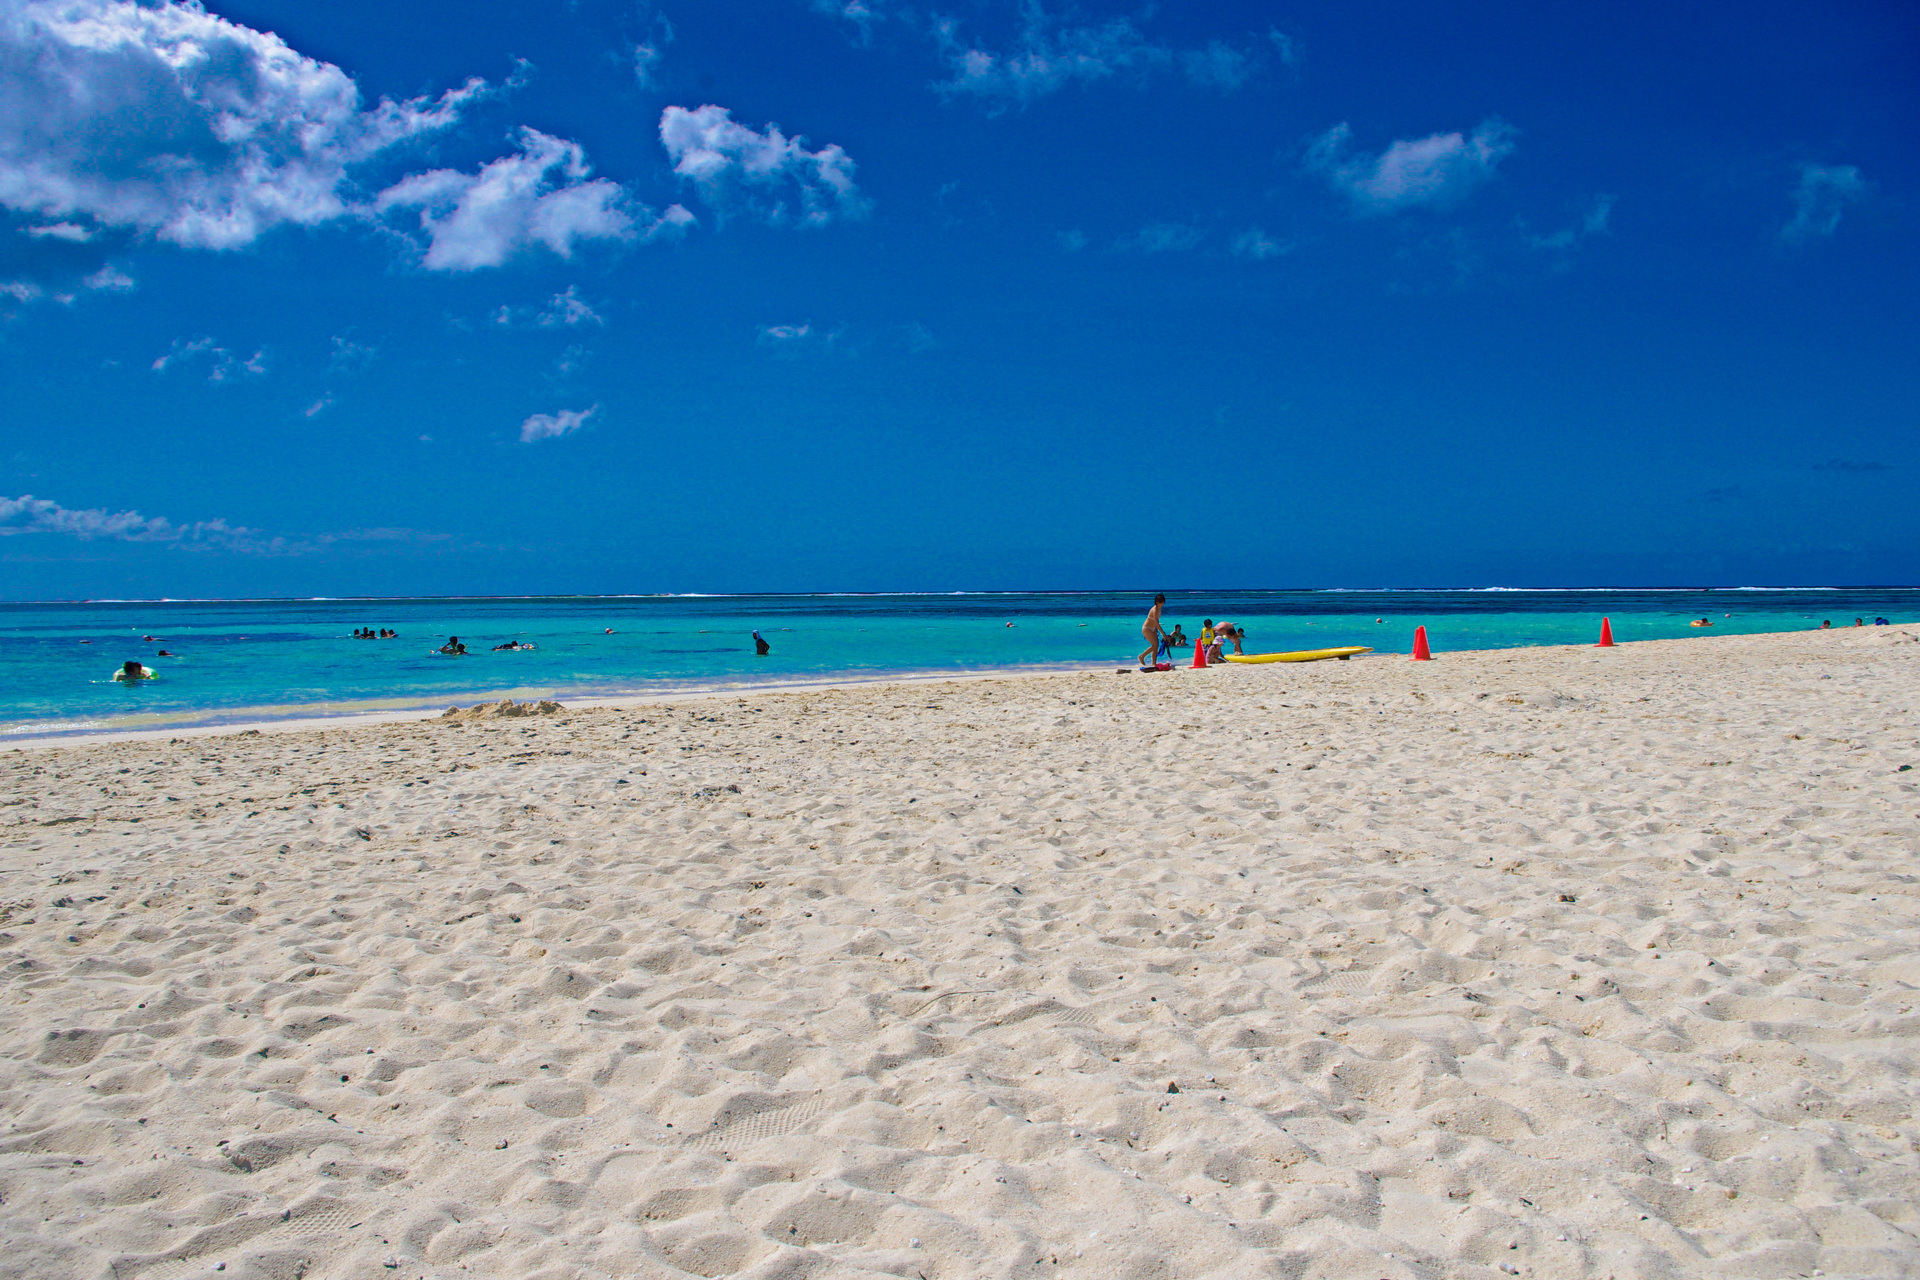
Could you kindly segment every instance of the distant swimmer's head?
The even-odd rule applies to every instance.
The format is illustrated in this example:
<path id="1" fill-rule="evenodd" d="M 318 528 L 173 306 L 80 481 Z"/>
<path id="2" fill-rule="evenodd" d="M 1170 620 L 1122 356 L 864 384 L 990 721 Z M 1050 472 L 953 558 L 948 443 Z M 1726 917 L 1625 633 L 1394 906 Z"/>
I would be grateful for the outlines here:
<path id="1" fill-rule="evenodd" d="M 123 664 L 121 675 L 124 680 L 138 680 L 144 677 L 144 669 L 140 663 L 136 661 L 129 660 Z"/>

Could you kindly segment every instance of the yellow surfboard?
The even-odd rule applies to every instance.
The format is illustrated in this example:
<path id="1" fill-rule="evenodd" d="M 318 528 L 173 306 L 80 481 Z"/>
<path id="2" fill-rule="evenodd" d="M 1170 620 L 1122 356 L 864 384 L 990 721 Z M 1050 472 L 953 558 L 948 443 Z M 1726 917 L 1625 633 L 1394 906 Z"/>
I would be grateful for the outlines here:
<path id="1" fill-rule="evenodd" d="M 1339 647 L 1313 650 L 1249 655 L 1223 655 L 1226 661 L 1240 663 L 1305 662 L 1329 659 L 1345 660 L 1355 655 L 1373 651 L 1370 647 Z"/>

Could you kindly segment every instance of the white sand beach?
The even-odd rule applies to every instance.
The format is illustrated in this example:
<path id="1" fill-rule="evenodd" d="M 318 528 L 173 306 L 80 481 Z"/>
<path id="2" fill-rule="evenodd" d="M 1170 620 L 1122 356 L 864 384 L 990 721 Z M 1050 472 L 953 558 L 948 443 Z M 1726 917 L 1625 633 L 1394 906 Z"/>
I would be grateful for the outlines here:
<path id="1" fill-rule="evenodd" d="M 361 1280 L 366 1277 L 1309 1277 L 1920 1276 L 1920 628 L 1903 627 L 1350 661 L 819 690 L 529 715 L 0 752 L 0 1273 L 29 1277 Z"/>

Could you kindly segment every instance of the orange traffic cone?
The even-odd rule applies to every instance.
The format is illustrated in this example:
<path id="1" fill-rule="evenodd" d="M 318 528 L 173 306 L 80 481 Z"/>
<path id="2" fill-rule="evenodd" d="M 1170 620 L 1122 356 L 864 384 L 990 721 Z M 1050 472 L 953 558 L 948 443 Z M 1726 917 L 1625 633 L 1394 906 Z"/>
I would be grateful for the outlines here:
<path id="1" fill-rule="evenodd" d="M 1423 624 L 1416 629 L 1411 660 L 1418 661 L 1425 661 L 1432 660 L 1432 655 L 1430 650 L 1425 628 Z"/>
<path id="2" fill-rule="evenodd" d="M 1603 617 L 1599 641 L 1595 647 L 1614 647 L 1615 643 L 1611 631 L 1609 618 Z"/>
<path id="3" fill-rule="evenodd" d="M 1193 669 L 1203 669 L 1208 666 L 1204 644 L 1196 639 L 1194 651 Z"/>

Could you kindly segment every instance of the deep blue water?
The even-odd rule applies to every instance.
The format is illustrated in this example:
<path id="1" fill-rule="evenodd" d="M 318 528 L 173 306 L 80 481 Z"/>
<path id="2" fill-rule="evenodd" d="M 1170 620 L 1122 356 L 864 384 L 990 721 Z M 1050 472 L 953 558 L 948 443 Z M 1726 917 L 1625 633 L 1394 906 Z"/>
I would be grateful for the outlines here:
<path id="1" fill-rule="evenodd" d="M 510 696 L 579 697 L 924 674 L 1129 663 L 1138 650 L 1148 593 L 1127 592 L 965 595 L 502 598 L 0 604 L 0 733 L 87 732 L 440 706 Z M 1593 642 L 1604 614 L 1619 641 L 1802 629 L 1884 616 L 1898 623 L 1920 619 L 1920 589 L 1658 591 L 1227 591 L 1170 593 L 1166 617 L 1193 635 L 1204 617 L 1230 619 L 1248 629 L 1250 652 L 1356 645 L 1406 654 L 1416 624 L 1426 624 L 1434 651 Z M 130 688 L 111 681 L 112 671 L 129 658 L 158 670 L 162 678 Z M 433 652 L 452 633 L 466 641 L 470 656 L 450 659 Z M 397 640 L 355 640 L 355 626 L 396 628 Z M 756 658 L 749 633 L 757 627 L 772 644 L 771 656 Z M 490 652 L 508 638 L 536 644 L 532 652 Z M 1711 631 L 1687 626 L 1703 615 L 1717 623 Z"/>

